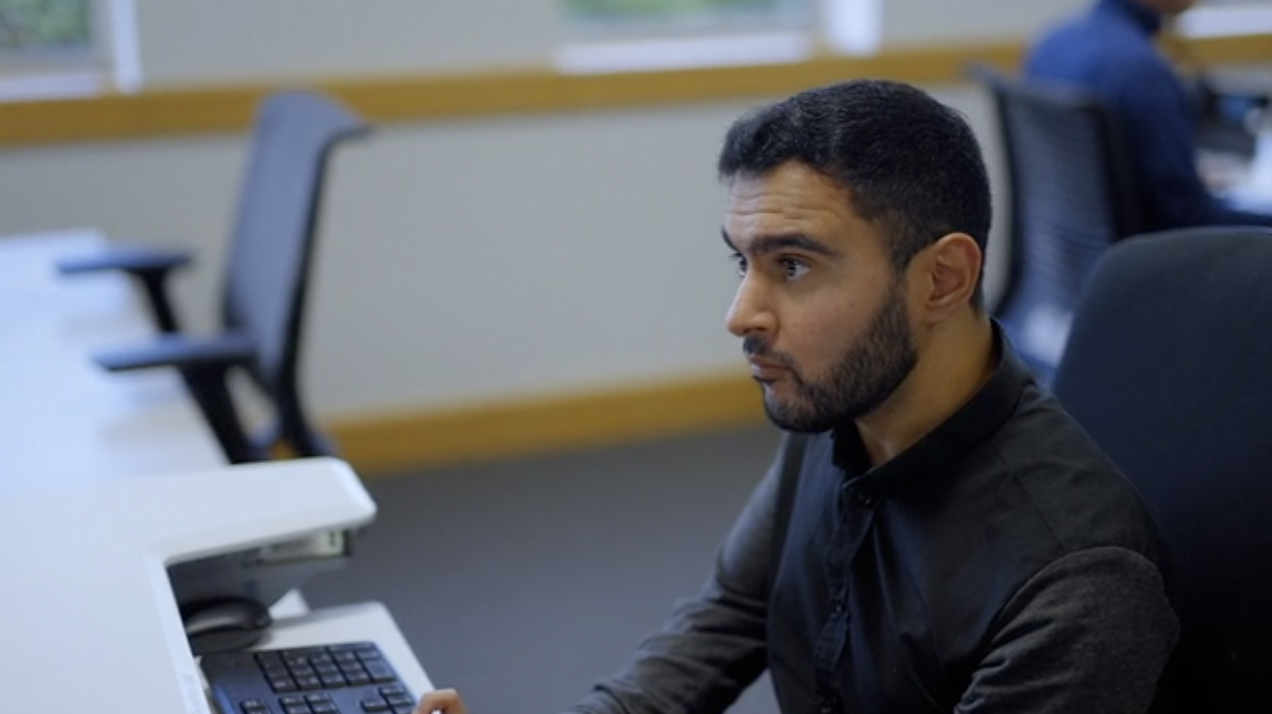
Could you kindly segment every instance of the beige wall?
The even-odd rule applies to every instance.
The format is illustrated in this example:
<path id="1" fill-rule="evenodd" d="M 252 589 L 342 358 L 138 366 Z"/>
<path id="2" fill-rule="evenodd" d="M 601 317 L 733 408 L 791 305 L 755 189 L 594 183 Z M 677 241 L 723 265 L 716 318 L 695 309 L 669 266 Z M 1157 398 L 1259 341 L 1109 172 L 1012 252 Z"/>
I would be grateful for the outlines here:
<path id="1" fill-rule="evenodd" d="M 754 102 L 730 102 L 657 108 L 390 126 L 336 156 L 324 217 L 303 374 L 321 417 L 413 411 L 564 390 L 581 390 L 705 374 L 737 373 L 738 345 L 722 327 L 735 279 L 717 233 L 724 194 L 714 179 L 712 161 L 728 122 Z M 288 76 L 323 76 L 545 61 L 556 34 L 548 0 L 475 0 L 457 3 L 381 0 L 372 16 L 339 0 L 228 0 L 213 5 L 137 0 L 145 75 L 153 83 L 220 82 Z M 181 308 L 202 328 L 212 324 L 219 270 L 245 148 L 239 136 L 8 150 L 0 161 L 0 234 L 79 226 L 98 226 L 112 236 L 187 246 L 203 258 L 177 285 Z M 985 103 L 974 87 L 934 87 L 939 96 L 968 113 L 997 165 Z M 931 17 L 913 0 L 909 25 L 891 13 L 892 37 L 938 40 Z M 991 250 L 991 280 L 1001 259 Z M 1026 23 L 1014 9 L 1012 30 Z"/>

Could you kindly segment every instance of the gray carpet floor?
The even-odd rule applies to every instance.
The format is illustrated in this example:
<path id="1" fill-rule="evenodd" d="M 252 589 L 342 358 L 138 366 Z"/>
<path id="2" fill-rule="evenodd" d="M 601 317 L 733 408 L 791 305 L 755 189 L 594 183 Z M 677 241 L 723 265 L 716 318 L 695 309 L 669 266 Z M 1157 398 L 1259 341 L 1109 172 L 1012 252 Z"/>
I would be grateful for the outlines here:
<path id="1" fill-rule="evenodd" d="M 380 511 L 359 542 L 354 559 L 342 572 L 317 577 L 302 588 L 312 608 L 375 599 L 388 607 L 435 685 L 458 687 L 475 714 L 515 712 L 551 714 L 570 706 L 597 680 L 619 669 L 639 640 L 660 625 L 677 599 L 697 591 L 725 534 L 770 460 L 779 437 L 774 428 L 761 426 L 732 432 L 691 436 L 529 459 L 373 477 L 366 484 Z M 765 677 L 730 710 L 735 714 L 774 714 L 777 710 Z"/>

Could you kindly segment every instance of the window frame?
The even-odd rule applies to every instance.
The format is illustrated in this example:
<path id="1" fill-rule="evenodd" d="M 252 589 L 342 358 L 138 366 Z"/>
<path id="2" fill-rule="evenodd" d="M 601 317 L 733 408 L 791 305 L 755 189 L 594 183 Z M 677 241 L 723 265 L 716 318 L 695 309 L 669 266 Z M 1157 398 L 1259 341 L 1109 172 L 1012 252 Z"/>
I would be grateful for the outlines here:
<path id="1" fill-rule="evenodd" d="M 91 17 L 89 44 L 82 49 L 64 50 L 0 50 L 0 101 L 90 95 L 111 91 L 132 92 L 140 89 L 141 79 L 134 0 L 89 0 Z"/>
<path id="2" fill-rule="evenodd" d="M 564 3 L 558 0 L 559 14 L 562 38 L 552 59 L 557 69 L 568 74 L 666 70 L 764 63 L 792 63 L 809 59 L 815 52 L 815 37 L 820 0 L 773 0 L 773 10 L 759 13 L 704 15 L 659 18 L 617 19 L 610 21 L 581 21 L 568 15 Z"/>

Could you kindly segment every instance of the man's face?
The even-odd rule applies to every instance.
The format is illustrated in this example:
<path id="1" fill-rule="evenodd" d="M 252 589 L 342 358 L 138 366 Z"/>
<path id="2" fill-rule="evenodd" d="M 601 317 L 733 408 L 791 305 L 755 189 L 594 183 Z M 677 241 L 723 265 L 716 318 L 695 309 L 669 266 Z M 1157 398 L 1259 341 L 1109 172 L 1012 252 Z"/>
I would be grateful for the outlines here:
<path id="1" fill-rule="evenodd" d="M 907 310 L 904 280 L 895 274 L 879 230 L 855 215 L 849 192 L 802 164 L 789 162 L 761 177 L 737 177 L 730 187 L 723 237 L 737 255 L 742 280 L 727 317 L 728 330 L 742 339 L 754 379 L 762 385 L 766 410 L 771 420 L 785 430 L 800 432 L 822 432 L 841 422 L 866 416 L 887 400 L 913 369 L 917 356 Z"/>

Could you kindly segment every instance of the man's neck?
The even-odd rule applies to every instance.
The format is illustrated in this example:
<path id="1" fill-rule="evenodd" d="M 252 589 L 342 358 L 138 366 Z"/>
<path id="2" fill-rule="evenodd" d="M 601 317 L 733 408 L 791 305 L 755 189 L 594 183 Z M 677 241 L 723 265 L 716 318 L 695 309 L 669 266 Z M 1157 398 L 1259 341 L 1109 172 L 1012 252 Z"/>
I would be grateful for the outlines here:
<path id="1" fill-rule="evenodd" d="M 994 372 L 998 361 L 991 324 L 986 314 L 969 314 L 935 327 L 921 347 L 918 361 L 913 371 L 886 402 L 868 416 L 856 421 L 856 425 L 871 464 L 877 466 L 899 455 L 950 418 L 980 390 Z"/>
<path id="2" fill-rule="evenodd" d="M 1132 3 L 1140 7 L 1155 16 L 1159 21 L 1164 22 L 1172 19 L 1178 14 L 1178 10 L 1168 3 L 1162 3 L 1155 0 L 1131 0 Z"/>
<path id="3" fill-rule="evenodd" d="M 1105 8 L 1113 8 L 1118 15 L 1130 17 L 1137 25 L 1150 34 L 1156 35 L 1160 30 L 1166 18 L 1161 8 L 1152 0 L 1102 0 L 1098 7 Z"/>

